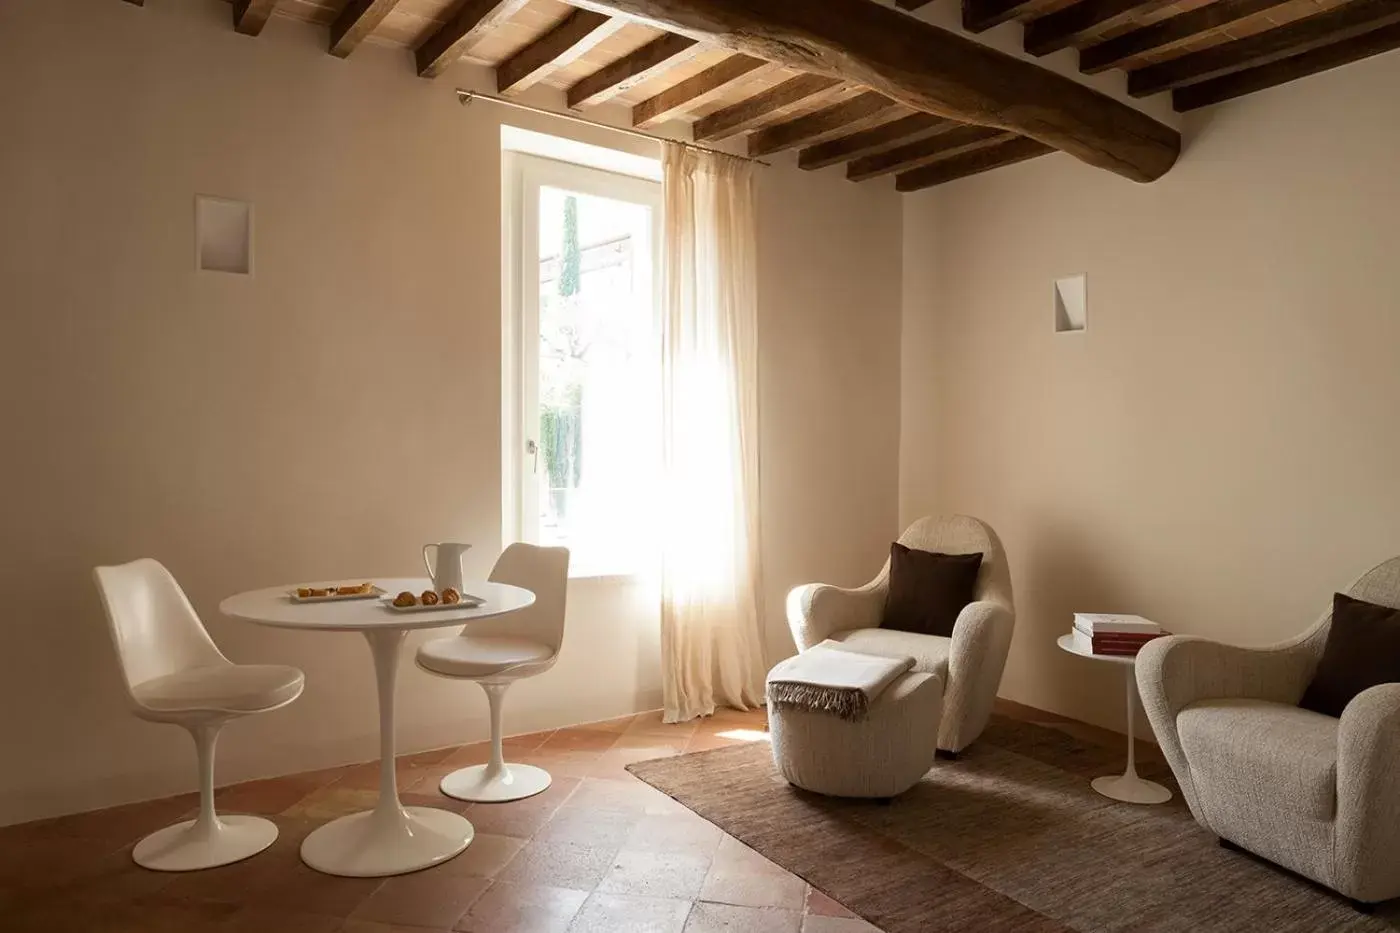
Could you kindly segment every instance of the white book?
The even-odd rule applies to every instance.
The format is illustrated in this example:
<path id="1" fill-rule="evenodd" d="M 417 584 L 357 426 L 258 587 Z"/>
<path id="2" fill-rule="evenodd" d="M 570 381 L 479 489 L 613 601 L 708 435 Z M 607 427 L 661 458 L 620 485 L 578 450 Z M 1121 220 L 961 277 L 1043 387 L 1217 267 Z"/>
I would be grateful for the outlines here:
<path id="1" fill-rule="evenodd" d="M 1074 619 L 1074 628 L 1089 635 L 1100 634 L 1157 634 L 1161 632 L 1160 626 L 1140 616 L 1132 615 L 1087 613 L 1076 613 Z"/>

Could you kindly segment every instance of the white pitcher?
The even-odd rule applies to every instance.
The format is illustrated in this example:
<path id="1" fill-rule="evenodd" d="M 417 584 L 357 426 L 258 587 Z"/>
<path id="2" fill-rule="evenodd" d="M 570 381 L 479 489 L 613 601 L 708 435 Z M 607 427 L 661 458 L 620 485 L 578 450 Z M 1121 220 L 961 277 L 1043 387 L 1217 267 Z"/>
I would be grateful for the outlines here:
<path id="1" fill-rule="evenodd" d="M 432 579 L 434 588 L 440 592 L 451 587 L 462 593 L 464 583 L 463 566 L 463 559 L 471 544 L 446 542 L 425 545 L 422 550 L 425 565 Z"/>

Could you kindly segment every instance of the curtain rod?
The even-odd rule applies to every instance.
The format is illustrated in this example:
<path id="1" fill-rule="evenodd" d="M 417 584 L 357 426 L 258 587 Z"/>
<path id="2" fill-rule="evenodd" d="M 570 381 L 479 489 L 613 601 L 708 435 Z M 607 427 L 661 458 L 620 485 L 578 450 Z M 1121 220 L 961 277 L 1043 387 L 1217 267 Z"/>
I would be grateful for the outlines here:
<path id="1" fill-rule="evenodd" d="M 739 155 L 681 140 L 676 140 L 626 127 L 619 127 L 593 120 L 574 114 L 561 112 L 539 107 L 491 94 L 459 88 L 456 91 L 460 103 L 465 106 L 478 99 L 525 111 L 558 118 L 584 125 L 611 131 L 638 138 L 659 142 L 671 142 L 698 151 L 717 154 L 755 163 L 759 165 L 770 166 L 770 162 L 747 156 Z"/>

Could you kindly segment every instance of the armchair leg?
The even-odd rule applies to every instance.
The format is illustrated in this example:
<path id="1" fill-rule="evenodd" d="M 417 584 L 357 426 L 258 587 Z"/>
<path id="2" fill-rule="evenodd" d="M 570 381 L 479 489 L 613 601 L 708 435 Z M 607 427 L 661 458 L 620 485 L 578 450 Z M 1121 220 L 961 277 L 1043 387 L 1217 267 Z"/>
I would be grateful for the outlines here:
<path id="1" fill-rule="evenodd" d="M 960 752 L 941 749 L 937 749 L 935 757 L 939 760 L 956 761 L 960 759 Z"/>

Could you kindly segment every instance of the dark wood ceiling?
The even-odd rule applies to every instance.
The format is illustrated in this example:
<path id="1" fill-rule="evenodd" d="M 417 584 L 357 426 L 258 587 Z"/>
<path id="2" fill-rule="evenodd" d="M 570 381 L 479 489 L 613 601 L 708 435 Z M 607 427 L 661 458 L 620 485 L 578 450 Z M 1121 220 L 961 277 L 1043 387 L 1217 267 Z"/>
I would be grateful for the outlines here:
<path id="1" fill-rule="evenodd" d="M 1005 129 L 971 125 L 926 113 L 856 83 L 779 64 L 598 11 L 600 4 L 579 0 L 581 9 L 556 0 L 233 0 L 234 28 L 255 36 L 273 14 L 328 26 L 328 51 L 344 58 L 365 42 L 411 48 L 419 74 L 434 78 L 460 59 L 495 68 L 498 92 L 512 95 L 536 83 L 563 89 L 569 106 L 583 111 L 608 101 L 631 106 L 633 125 L 644 128 L 674 119 L 691 123 L 696 141 L 712 142 L 744 135 L 751 156 L 796 149 L 801 168 L 816 169 L 846 162 L 848 177 L 857 182 L 894 174 L 899 191 L 912 191 L 1055 151 L 1049 146 Z M 1202 107 L 1400 47 L 1400 0 L 962 0 L 963 26 L 974 34 L 1014 20 L 1022 24 L 1024 49 L 1034 57 L 1075 48 L 1081 71 L 1092 75 L 1114 68 L 1126 72 L 1129 94 L 1140 97 L 1169 91 L 1178 112 Z M 931 0 L 896 0 L 896 6 L 913 13 Z"/>

